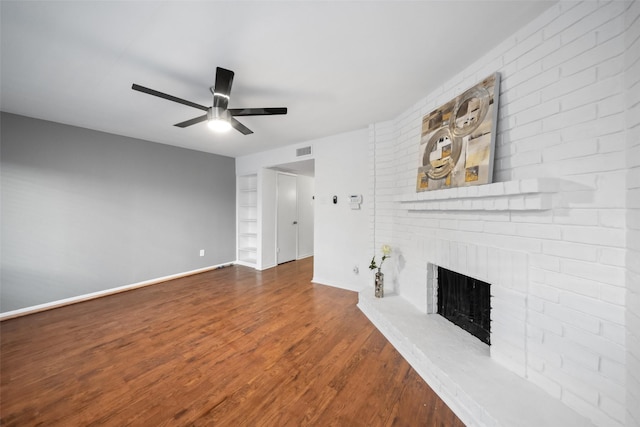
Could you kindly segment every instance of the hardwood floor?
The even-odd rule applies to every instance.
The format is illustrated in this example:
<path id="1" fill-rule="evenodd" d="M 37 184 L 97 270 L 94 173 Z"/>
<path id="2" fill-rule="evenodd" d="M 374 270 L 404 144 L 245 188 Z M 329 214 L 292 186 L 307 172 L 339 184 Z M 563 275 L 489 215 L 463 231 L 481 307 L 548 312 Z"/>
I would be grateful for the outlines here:
<path id="1" fill-rule="evenodd" d="M 0 322 L 0 423 L 4 426 L 192 425 L 201 426 L 464 426 L 460 421 L 356 307 L 357 293 L 310 283 L 312 275 L 312 258 L 260 272 L 236 265 L 90 301 Z"/>

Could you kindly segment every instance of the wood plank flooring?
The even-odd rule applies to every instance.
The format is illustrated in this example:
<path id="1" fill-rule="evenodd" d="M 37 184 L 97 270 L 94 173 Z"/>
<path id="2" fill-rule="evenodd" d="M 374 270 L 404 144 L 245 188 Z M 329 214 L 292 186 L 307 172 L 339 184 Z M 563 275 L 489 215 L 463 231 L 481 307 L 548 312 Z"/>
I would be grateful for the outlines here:
<path id="1" fill-rule="evenodd" d="M 356 307 L 357 293 L 310 283 L 312 275 L 312 257 L 261 272 L 237 265 L 40 313 L 0 322 L 0 424 L 4 426 L 168 426 L 464 426 L 460 421 Z"/>

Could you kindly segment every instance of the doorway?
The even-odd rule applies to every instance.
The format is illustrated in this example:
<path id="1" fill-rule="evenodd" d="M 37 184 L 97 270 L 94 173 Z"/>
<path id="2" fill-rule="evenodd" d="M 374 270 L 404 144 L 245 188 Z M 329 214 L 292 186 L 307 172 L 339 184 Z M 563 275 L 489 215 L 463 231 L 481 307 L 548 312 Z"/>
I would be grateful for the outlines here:
<path id="1" fill-rule="evenodd" d="M 277 172 L 277 221 L 276 225 L 277 231 L 276 237 L 277 245 L 277 264 L 281 264 L 287 262 L 295 260 L 297 256 L 298 228 L 297 185 L 296 176 L 284 173 Z"/>

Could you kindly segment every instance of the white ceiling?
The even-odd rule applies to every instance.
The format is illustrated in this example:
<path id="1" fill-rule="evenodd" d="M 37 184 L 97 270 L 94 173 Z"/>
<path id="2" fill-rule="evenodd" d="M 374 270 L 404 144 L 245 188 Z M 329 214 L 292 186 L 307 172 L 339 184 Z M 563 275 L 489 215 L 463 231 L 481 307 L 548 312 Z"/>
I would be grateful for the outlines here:
<path id="1" fill-rule="evenodd" d="M 1 1 L 1 107 L 3 111 L 234 157 L 366 127 L 370 123 L 391 119 L 548 8 L 554 2 L 514 0 L 490 1 L 73 1 Z M 209 87 L 213 85 L 216 65 L 236 71 L 229 107 L 288 107 L 289 115 L 238 118 L 256 133 L 245 137 L 237 131 L 222 135 L 212 133 L 203 122 L 183 130 L 172 125 L 203 114 L 199 110 L 131 90 L 132 82 L 210 107 L 212 103 Z"/>

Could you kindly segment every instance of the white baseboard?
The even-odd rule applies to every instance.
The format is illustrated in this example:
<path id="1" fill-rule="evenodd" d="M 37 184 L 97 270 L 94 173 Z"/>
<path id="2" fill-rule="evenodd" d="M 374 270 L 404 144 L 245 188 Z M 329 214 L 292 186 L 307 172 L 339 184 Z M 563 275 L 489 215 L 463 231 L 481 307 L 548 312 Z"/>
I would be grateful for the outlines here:
<path id="1" fill-rule="evenodd" d="M 234 261 L 234 264 L 247 267 L 253 268 L 255 269 L 257 265 L 255 262 L 250 262 L 244 261 L 237 259 L 238 260 Z"/>
<path id="2" fill-rule="evenodd" d="M 275 264 L 264 265 L 259 268 L 256 268 L 257 270 L 262 271 L 272 268 L 277 266 L 277 264 L 273 263 Z"/>
<path id="3" fill-rule="evenodd" d="M 314 276 L 311 281 L 313 283 L 343 289 L 351 291 L 358 292 L 361 290 L 361 287 L 349 286 L 333 283 L 331 282 L 318 277 Z"/>
<path id="4" fill-rule="evenodd" d="M 230 262 L 175 274 L 122 286 L 59 300 L 33 306 L 6 312 L 0 314 L 0 321 L 6 320 L 51 309 L 73 304 L 139 288 L 179 278 L 188 276 L 228 266 L 234 263 Z"/>

